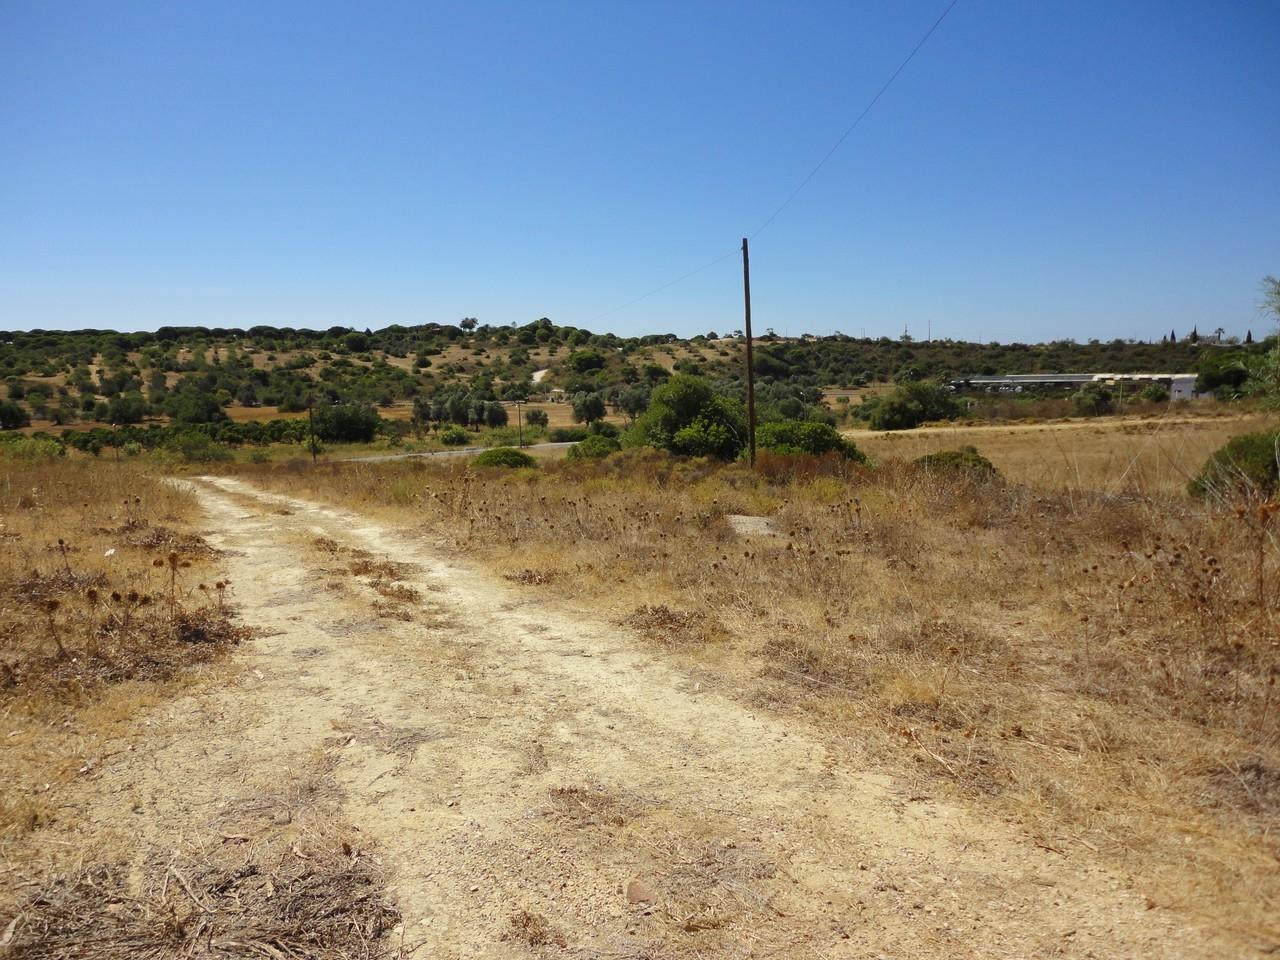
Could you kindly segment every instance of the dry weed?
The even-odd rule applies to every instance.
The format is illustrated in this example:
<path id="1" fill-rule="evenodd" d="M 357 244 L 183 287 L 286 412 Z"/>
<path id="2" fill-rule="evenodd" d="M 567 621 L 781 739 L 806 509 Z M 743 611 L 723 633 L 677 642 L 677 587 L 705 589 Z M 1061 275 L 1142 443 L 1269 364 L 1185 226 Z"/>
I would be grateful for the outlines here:
<path id="1" fill-rule="evenodd" d="M 1267 926 L 1275 888 L 1274 771 L 1280 769 L 1280 524 L 1254 506 L 1239 512 L 1132 487 L 1133 470 L 1117 454 L 1112 463 L 1130 479 L 1047 487 L 959 480 L 891 461 L 870 472 L 789 471 L 775 463 L 767 475 L 639 451 L 591 464 L 549 464 L 532 476 L 472 475 L 463 464 L 338 466 L 287 479 L 290 489 L 401 518 L 405 509 L 382 492 L 392 483 L 421 485 L 412 516 L 498 570 L 527 569 L 549 577 L 544 586 L 669 644 L 673 655 L 716 665 L 744 695 L 806 716 L 909 777 L 992 806 L 1055 848 L 1075 836 L 1080 848 L 1119 860 L 1179 901 L 1193 900 L 1221 918 Z M 777 536 L 739 538 L 725 516 L 768 514 Z M 733 644 L 688 643 L 709 623 Z M 1021 431 L 1019 443 L 1044 444 L 1034 431 Z M 264 469 L 256 477 L 269 485 L 279 477 Z M 1158 442 L 1177 447 L 1177 435 L 1161 434 Z"/>

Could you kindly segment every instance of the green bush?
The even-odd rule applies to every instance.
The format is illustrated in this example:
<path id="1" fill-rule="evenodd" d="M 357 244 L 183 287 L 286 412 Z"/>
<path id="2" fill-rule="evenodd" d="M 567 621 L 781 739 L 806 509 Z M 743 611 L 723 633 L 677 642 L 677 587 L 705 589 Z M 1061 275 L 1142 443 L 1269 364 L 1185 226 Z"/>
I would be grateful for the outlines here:
<path id="1" fill-rule="evenodd" d="M 545 410 L 537 409 L 530 409 L 525 415 L 525 423 L 532 426 L 547 428 L 549 416 Z"/>
<path id="2" fill-rule="evenodd" d="M 559 443 L 575 443 L 586 439 L 591 433 L 585 428 L 575 427 L 563 428 L 554 428 L 550 433 L 550 442 Z"/>
<path id="3" fill-rule="evenodd" d="M 579 350 L 571 353 L 568 358 L 569 365 L 575 372 L 582 373 L 602 369 L 606 361 L 604 356 L 594 350 Z"/>
<path id="4" fill-rule="evenodd" d="M 878 430 L 896 430 L 911 429 L 925 422 L 956 419 L 962 412 L 961 404 L 949 390 L 937 384 L 926 382 L 908 382 L 900 385 L 883 398 L 878 398 L 870 412 L 869 423 L 872 428 Z"/>
<path id="5" fill-rule="evenodd" d="M 0 439 L 0 460 L 15 460 L 27 462 L 50 461 L 65 456 L 65 447 L 56 440 L 45 437 L 32 437 L 16 435 Z"/>
<path id="6" fill-rule="evenodd" d="M 486 450 L 475 457 L 472 462 L 477 466 L 484 467 L 519 468 L 536 467 L 536 460 L 530 455 L 512 447 L 498 447 Z"/>
<path id="7" fill-rule="evenodd" d="M 762 424 L 756 429 L 757 446 L 775 453 L 792 454 L 802 453 L 818 456 L 829 453 L 835 453 L 858 462 L 866 462 L 866 457 L 852 442 L 845 439 L 829 424 L 811 421 L 785 420 Z"/>
<path id="8" fill-rule="evenodd" d="M 955 450 L 940 451 L 922 456 L 914 461 L 916 465 L 931 471 L 966 476 L 975 479 L 994 479 L 1000 475 L 998 469 L 972 445 L 967 445 Z"/>
<path id="9" fill-rule="evenodd" d="M 133 392 L 112 398 L 108 405 L 108 421 L 113 424 L 133 424 L 141 422 L 147 413 L 148 407 L 146 402 L 139 393 Z"/>
<path id="10" fill-rule="evenodd" d="M 1087 384 L 1073 396 L 1073 405 L 1077 415 L 1089 417 L 1105 415 L 1111 413 L 1114 407 L 1114 399 L 1110 390 L 1098 384 Z"/>
<path id="11" fill-rule="evenodd" d="M 1236 496 L 1252 494 L 1267 496 L 1280 492 L 1280 429 L 1235 436 L 1212 454 L 1197 477 L 1189 483 L 1189 492 L 1197 496 L 1208 496 L 1226 499 Z"/>
<path id="12" fill-rule="evenodd" d="M 322 406 L 317 405 L 314 412 L 315 433 L 321 440 L 332 443 L 342 443 L 371 442 L 376 435 L 381 421 L 375 409 L 368 404 L 339 404 Z"/>
<path id="13" fill-rule="evenodd" d="M 167 449 L 177 454 L 185 461 L 191 463 L 205 463 L 228 460 L 231 456 L 229 450 L 223 445 L 212 440 L 207 434 L 196 431 L 174 434 L 166 443 Z"/>
<path id="14" fill-rule="evenodd" d="M 715 393 L 709 382 L 699 377 L 677 374 L 653 391 L 648 407 L 628 433 L 626 440 L 628 446 L 648 445 L 690 456 L 712 456 L 726 461 L 735 459 L 746 445 L 748 433 L 745 415 L 738 401 Z"/>
<path id="15" fill-rule="evenodd" d="M 617 439 L 603 434 L 592 434 L 570 448 L 567 452 L 568 459 L 573 460 L 600 459 L 621 450 L 621 445 Z"/>
<path id="16" fill-rule="evenodd" d="M 12 400 L 0 400 L 0 429 L 13 429 L 30 426 L 30 416 L 24 407 Z"/>
<path id="17" fill-rule="evenodd" d="M 471 436 L 462 426 L 450 425 L 439 431 L 438 438 L 441 443 L 447 446 L 462 446 L 468 444 L 471 440 Z"/>

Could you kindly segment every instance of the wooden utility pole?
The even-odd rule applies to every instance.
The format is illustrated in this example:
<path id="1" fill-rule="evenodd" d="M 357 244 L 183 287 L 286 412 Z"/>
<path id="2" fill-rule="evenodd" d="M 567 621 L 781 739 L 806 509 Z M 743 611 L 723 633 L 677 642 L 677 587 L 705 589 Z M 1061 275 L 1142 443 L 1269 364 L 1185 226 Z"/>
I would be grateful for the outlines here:
<path id="1" fill-rule="evenodd" d="M 317 458 L 317 453 L 314 426 L 314 399 L 309 398 L 307 406 L 308 410 L 309 430 L 309 446 L 314 465 Z"/>
<path id="2" fill-rule="evenodd" d="M 748 238 L 744 237 L 742 243 L 742 252 L 744 279 L 745 325 L 746 345 L 747 385 L 749 442 L 749 464 L 754 467 L 756 459 L 756 426 L 753 345 L 751 321 L 751 300 Z"/>

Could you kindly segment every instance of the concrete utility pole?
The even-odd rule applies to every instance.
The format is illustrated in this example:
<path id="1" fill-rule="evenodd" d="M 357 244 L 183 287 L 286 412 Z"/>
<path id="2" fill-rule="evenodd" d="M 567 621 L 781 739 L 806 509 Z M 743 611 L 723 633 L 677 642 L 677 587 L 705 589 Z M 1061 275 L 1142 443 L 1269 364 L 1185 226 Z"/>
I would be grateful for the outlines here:
<path id="1" fill-rule="evenodd" d="M 756 460 L 756 427 L 753 346 L 751 320 L 751 301 L 748 238 L 744 237 L 742 243 L 744 282 L 745 322 L 746 348 L 749 443 L 749 462 L 753 468 Z"/>

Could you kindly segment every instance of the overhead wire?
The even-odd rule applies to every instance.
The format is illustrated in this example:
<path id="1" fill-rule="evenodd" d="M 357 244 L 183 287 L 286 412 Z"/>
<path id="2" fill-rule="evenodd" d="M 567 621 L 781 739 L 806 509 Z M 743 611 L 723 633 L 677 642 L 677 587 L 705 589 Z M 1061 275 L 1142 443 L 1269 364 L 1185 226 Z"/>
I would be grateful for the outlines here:
<path id="1" fill-rule="evenodd" d="M 795 200 L 852 134 L 894 83 L 948 16 L 960 0 L 951 1 L 857 116 L 820 160 L 749 238 L 753 240 L 768 228 L 789 205 Z M 586 323 L 591 324 L 635 305 L 688 279 L 738 254 L 741 248 L 736 247 L 723 255 L 646 292 L 635 298 L 595 316 Z"/>
<path id="2" fill-rule="evenodd" d="M 952 0 L 893 73 L 879 89 L 859 114 L 822 158 L 788 196 L 749 238 L 754 239 L 772 224 L 808 185 L 871 111 L 946 18 L 960 0 Z"/>

